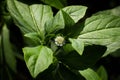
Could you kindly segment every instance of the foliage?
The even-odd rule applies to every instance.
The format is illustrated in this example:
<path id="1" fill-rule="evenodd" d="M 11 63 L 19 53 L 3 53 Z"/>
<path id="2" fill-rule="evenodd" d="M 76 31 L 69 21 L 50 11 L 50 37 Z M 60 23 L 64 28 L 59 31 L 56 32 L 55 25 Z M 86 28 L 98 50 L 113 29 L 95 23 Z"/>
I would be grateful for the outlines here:
<path id="1" fill-rule="evenodd" d="M 6 20 L 2 26 L 2 33 L 0 37 L 0 55 L 1 65 L 5 64 L 6 68 L 2 68 L 0 70 L 1 70 L 0 77 L 1 80 L 5 80 L 5 78 L 2 73 L 4 72 L 3 70 L 5 69 L 6 72 L 8 72 L 4 74 L 10 77 L 7 78 L 11 80 L 15 78 L 10 74 L 16 74 L 17 72 L 17 67 L 16 58 L 20 58 L 21 59 L 20 55 L 16 51 L 19 47 L 18 48 L 14 48 L 10 41 L 10 37 L 9 33 L 10 29 L 10 25 L 13 25 L 11 21 L 12 20 L 13 20 L 15 25 L 20 29 L 24 44 L 25 45 L 20 48 L 22 50 L 23 54 L 24 60 L 29 71 L 29 72 L 34 79 L 53 80 L 85 80 L 83 79 L 90 80 L 107 80 L 108 78 L 107 73 L 104 67 L 103 66 L 99 68 L 96 71 L 93 67 L 94 67 L 96 62 L 101 58 L 113 53 L 117 50 L 120 49 L 120 19 L 119 14 L 120 12 L 115 13 L 119 8 L 119 7 L 110 10 L 99 12 L 95 14 L 81 22 L 79 22 L 85 15 L 87 8 L 86 6 L 77 5 L 67 6 L 66 5 L 66 0 L 40 0 L 45 4 L 30 4 L 30 5 L 17 0 L 8 0 L 6 1 L 8 13 L 7 19 L 3 14 L 5 20 Z M 56 13 L 52 10 L 54 6 L 56 8 L 58 12 Z M 55 40 L 59 35 L 59 39 Z"/>

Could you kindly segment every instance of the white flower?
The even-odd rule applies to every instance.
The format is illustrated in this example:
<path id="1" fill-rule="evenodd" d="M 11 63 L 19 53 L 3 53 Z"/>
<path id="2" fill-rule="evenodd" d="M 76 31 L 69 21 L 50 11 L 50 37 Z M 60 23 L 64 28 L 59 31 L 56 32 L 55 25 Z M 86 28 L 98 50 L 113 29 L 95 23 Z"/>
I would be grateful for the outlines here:
<path id="1" fill-rule="evenodd" d="M 55 39 L 55 44 L 58 46 L 63 46 L 65 44 L 65 40 L 64 37 L 60 36 L 57 36 Z"/>

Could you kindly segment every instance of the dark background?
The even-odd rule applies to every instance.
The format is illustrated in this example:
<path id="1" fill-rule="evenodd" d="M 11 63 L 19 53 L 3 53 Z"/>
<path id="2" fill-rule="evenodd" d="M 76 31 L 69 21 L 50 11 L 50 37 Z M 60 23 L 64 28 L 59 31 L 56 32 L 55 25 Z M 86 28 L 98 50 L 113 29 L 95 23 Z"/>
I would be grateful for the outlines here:
<path id="1" fill-rule="evenodd" d="M 120 0 L 68 0 L 68 5 L 83 5 L 88 7 L 88 11 L 89 15 L 90 15 L 96 12 L 104 10 L 109 9 L 116 7 L 120 5 Z"/>

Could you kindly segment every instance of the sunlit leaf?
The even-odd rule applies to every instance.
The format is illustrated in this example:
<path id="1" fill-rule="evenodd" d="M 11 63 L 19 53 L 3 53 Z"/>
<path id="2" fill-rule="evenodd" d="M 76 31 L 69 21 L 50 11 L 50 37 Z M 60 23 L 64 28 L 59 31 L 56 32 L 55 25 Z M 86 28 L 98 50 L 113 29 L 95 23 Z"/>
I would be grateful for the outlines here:
<path id="1" fill-rule="evenodd" d="M 72 44 L 72 46 L 81 56 L 83 54 L 84 48 L 84 44 L 81 40 L 77 39 L 73 39 L 71 38 L 69 39 Z"/>
<path id="2" fill-rule="evenodd" d="M 115 51 L 120 48 L 120 25 L 119 21 L 120 23 L 120 18 L 115 16 L 109 15 L 96 15 L 98 16 L 93 16 L 89 18 L 86 20 L 84 26 L 85 24 L 85 26 L 82 31 L 81 31 L 79 36 L 78 38 L 84 42 L 86 43 L 84 44 L 91 45 L 91 44 L 102 45 L 107 46 L 107 50 L 105 54 L 104 55 L 104 56 L 110 54 L 110 53 Z"/>
<path id="3" fill-rule="evenodd" d="M 55 32 L 59 30 L 64 29 L 66 26 L 66 30 L 67 29 L 71 26 L 75 24 L 75 23 L 71 17 L 65 12 L 62 10 L 58 11 L 58 12 L 53 19 L 47 22 L 45 28 L 46 26 L 46 32 L 51 33 L 51 32 Z"/>
<path id="4" fill-rule="evenodd" d="M 34 78 L 40 73 L 47 69 L 52 63 L 53 61 L 53 54 L 52 50 L 47 47 L 43 46 L 39 46 L 35 47 L 27 47 L 23 48 L 24 56 L 25 61 L 28 68 L 31 74 Z"/>
<path id="5" fill-rule="evenodd" d="M 59 30 L 64 28 L 65 26 L 64 18 L 62 12 L 63 11 L 59 11 L 55 16 L 55 17 L 47 22 L 45 28 L 46 26 L 46 32 L 48 33 L 55 32 Z"/>
<path id="6" fill-rule="evenodd" d="M 95 71 L 89 68 L 88 69 L 82 70 L 79 71 L 82 76 L 85 77 L 86 80 L 102 80 Z"/>
<path id="7" fill-rule="evenodd" d="M 43 42 L 40 42 L 43 40 L 41 40 L 39 35 L 36 33 L 30 33 L 23 35 L 33 42 L 33 44 L 39 45 Z M 29 42 L 28 39 L 27 41 Z"/>
<path id="8" fill-rule="evenodd" d="M 68 6 L 62 9 L 64 10 L 64 11 L 69 14 L 69 16 L 73 19 L 75 23 L 77 22 L 82 18 L 83 18 L 87 9 L 87 7 L 83 6 Z"/>
<path id="9" fill-rule="evenodd" d="M 11 15 L 16 23 L 23 32 L 23 33 L 36 32 L 37 32 L 43 40 L 45 32 L 44 28 L 45 22 L 52 18 L 53 16 L 53 14 L 50 6 L 47 5 L 37 4 L 30 5 L 30 6 L 21 2 L 14 0 L 7 0 L 8 9 Z"/>

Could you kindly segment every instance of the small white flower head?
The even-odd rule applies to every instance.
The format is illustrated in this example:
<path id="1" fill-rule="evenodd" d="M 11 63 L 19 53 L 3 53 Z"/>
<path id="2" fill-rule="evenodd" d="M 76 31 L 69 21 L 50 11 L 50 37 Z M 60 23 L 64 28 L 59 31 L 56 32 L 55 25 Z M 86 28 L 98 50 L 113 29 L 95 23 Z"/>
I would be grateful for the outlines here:
<path id="1" fill-rule="evenodd" d="M 57 36 L 55 39 L 55 44 L 58 46 L 63 46 L 65 44 L 65 40 L 64 37 L 60 36 Z"/>

